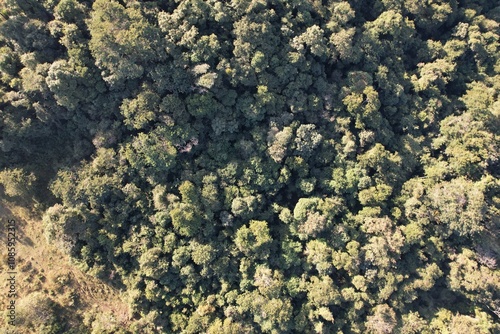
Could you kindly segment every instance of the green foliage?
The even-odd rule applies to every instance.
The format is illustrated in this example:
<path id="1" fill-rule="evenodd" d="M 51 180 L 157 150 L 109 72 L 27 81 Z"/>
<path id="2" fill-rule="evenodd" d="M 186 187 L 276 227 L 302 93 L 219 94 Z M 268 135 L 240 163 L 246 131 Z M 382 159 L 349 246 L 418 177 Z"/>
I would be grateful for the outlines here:
<path id="1" fill-rule="evenodd" d="M 159 104 L 159 97 L 154 93 L 150 91 L 144 91 L 140 93 L 135 99 L 131 100 L 125 99 L 121 107 L 121 110 L 124 117 L 125 118 L 124 123 L 128 126 L 134 129 L 141 129 L 146 128 L 149 122 L 155 120 Z"/>
<path id="2" fill-rule="evenodd" d="M 8 0 L 0 2 L 0 185 L 7 200 L 33 199 L 46 210 L 42 218 L 46 238 L 64 251 L 86 272 L 107 280 L 110 276 L 126 294 L 134 320 L 123 330 L 114 314 L 89 312 L 82 325 L 93 333 L 131 332 L 236 333 L 497 333 L 499 277 L 499 115 L 499 10 L 492 1 L 389 0 L 357 1 L 228 1 Z M 61 333 L 51 302 L 36 299 L 45 317 L 25 316 L 26 327 Z M 25 304 L 26 314 L 35 312 Z"/>
<path id="3" fill-rule="evenodd" d="M 170 214 L 174 228 L 180 235 L 190 237 L 194 236 L 198 232 L 201 227 L 202 221 L 201 217 L 197 211 L 196 207 L 191 204 L 181 204 L 171 211 Z"/>
<path id="4" fill-rule="evenodd" d="M 61 0 L 54 8 L 54 15 L 56 19 L 61 20 L 68 22 L 80 22 L 84 15 L 85 7 L 81 4 L 74 0 Z"/>
<path id="5" fill-rule="evenodd" d="M 36 329 L 38 333 L 51 334 L 61 333 L 62 329 L 57 316 L 56 303 L 46 296 L 39 292 L 34 292 L 24 297 L 18 301 L 16 323 L 24 326 L 32 330 Z"/>
<path id="6" fill-rule="evenodd" d="M 259 221 L 251 220 L 248 227 L 243 225 L 236 233 L 234 242 L 238 249 L 246 255 L 254 257 L 257 259 L 266 259 L 269 255 L 269 245 L 272 240 L 269 234 L 269 230 L 267 222 L 263 221 Z"/>
<path id="7" fill-rule="evenodd" d="M 12 197 L 28 197 L 33 194 L 31 194 L 33 185 L 36 180 L 36 176 L 32 173 L 28 173 L 19 168 L 13 169 L 6 169 L 0 172 L 0 184 L 3 186 L 5 194 Z"/>
<path id="8" fill-rule="evenodd" d="M 126 8 L 114 1 L 102 1 L 98 0 L 93 3 L 89 28 L 92 37 L 88 45 L 96 61 L 96 65 L 103 70 L 103 79 L 111 85 L 121 84 L 124 80 L 136 79 L 143 75 L 146 63 L 161 57 L 161 53 L 155 50 L 158 33 L 154 27 L 148 24 L 138 8 L 133 6 Z"/>
<path id="9" fill-rule="evenodd" d="M 143 172 L 146 167 L 155 172 L 151 175 L 158 175 L 158 177 L 164 177 L 166 172 L 168 172 L 172 165 L 177 151 L 176 149 L 169 140 L 168 130 L 164 128 L 158 128 L 148 134 L 140 133 L 123 147 L 124 156 L 133 168 Z"/>
<path id="10" fill-rule="evenodd" d="M 448 224 L 451 231 L 455 232 L 462 235 L 479 233 L 483 228 L 483 223 L 485 218 L 486 204 L 484 201 L 484 195 L 481 190 L 481 186 L 463 178 L 458 178 L 448 182 L 438 183 L 430 192 L 431 208 L 435 208 L 434 219 L 439 223 Z"/>

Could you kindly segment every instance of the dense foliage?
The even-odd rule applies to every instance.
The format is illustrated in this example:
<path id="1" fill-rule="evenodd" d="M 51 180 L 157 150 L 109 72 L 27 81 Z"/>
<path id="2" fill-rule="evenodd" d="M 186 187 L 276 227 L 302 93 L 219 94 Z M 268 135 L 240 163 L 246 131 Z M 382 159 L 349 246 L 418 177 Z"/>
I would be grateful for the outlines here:
<path id="1" fill-rule="evenodd" d="M 500 330 L 499 212 L 500 10 L 497 1 L 475 0 L 350 0 L 346 1 L 288 0 L 203 0 L 147 1 L 121 0 L 3 0 L 0 29 L 0 98 L 1 136 L 0 179 L 5 195 L 16 198 L 34 195 L 47 209 L 43 219 L 48 240 L 59 244 L 83 269 L 125 290 L 135 321 L 122 332 L 247 333 L 490 333 Z"/>

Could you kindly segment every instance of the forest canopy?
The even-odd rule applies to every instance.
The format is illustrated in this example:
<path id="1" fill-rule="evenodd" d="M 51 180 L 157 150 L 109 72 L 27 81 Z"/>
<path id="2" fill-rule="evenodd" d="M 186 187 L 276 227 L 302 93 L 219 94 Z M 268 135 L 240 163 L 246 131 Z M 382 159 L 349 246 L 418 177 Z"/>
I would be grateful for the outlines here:
<path id="1" fill-rule="evenodd" d="M 2 196 L 14 200 L 33 198 L 44 210 L 43 221 L 46 238 L 69 254 L 80 269 L 120 289 L 131 309 L 131 328 L 109 329 L 109 333 L 490 333 L 500 332 L 500 162 L 500 5 L 494 0 L 371 0 L 367 1 L 195 0 L 155 1 L 119 0 L 1 0 L 0 5 L 0 181 Z M 89 321 L 81 332 L 104 333 L 96 324 Z M 50 333 L 66 333 L 65 324 L 57 324 Z"/>

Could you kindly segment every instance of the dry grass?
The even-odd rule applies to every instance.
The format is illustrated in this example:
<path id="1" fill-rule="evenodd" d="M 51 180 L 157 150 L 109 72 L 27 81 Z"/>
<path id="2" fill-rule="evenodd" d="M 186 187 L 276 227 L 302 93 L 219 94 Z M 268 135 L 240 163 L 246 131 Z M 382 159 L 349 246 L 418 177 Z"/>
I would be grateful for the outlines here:
<path id="1" fill-rule="evenodd" d="M 0 201 L 0 209 L 1 229 L 0 234 L 1 282 L 5 282 L 0 285 L 0 305 L 5 311 L 8 300 L 7 295 L 8 291 L 6 278 L 7 266 L 7 231 L 5 227 L 8 219 L 15 219 L 17 224 L 17 234 L 18 242 L 16 248 L 17 254 L 16 258 L 17 264 L 16 288 L 18 292 L 18 300 L 33 292 L 41 291 L 63 307 L 62 314 L 69 324 L 80 322 L 86 312 L 112 313 L 117 321 L 126 327 L 130 319 L 128 306 L 121 299 L 120 292 L 96 278 L 87 275 L 71 265 L 69 257 L 58 250 L 55 245 L 48 244 L 43 234 L 43 227 L 40 219 L 24 208 Z M 0 328 L 6 328 L 6 316 L 0 318 Z"/>

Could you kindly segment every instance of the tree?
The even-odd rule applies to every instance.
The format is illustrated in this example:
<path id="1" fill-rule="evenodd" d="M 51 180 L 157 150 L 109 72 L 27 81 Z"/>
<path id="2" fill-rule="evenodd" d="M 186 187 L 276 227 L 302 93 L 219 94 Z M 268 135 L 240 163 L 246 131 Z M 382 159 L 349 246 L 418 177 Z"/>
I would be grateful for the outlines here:
<path id="1" fill-rule="evenodd" d="M 144 252 L 139 259 L 140 271 L 143 276 L 157 280 L 160 280 L 166 273 L 168 269 L 169 265 L 165 258 L 163 253 L 161 249 L 157 248 L 151 248 Z"/>
<path id="2" fill-rule="evenodd" d="M 332 269 L 332 262 L 331 260 L 332 250 L 325 242 L 317 240 L 312 240 L 307 243 L 306 248 L 304 252 L 307 257 L 307 262 L 313 264 L 320 275 L 326 275 L 330 273 Z"/>
<path id="3" fill-rule="evenodd" d="M 61 250 L 62 250 L 69 254 L 75 250 L 74 248 L 77 241 L 86 239 L 91 229 L 97 227 L 93 218 L 84 208 L 74 208 L 68 209 L 59 204 L 57 204 L 47 210 L 43 218 L 45 236 L 46 236 L 48 242 L 58 244 Z"/>
<path id="4" fill-rule="evenodd" d="M 40 292 L 34 292 L 21 299 L 17 306 L 17 322 L 27 327 L 27 328 L 40 330 L 46 333 L 58 333 L 62 330 L 56 312 L 57 304 L 51 299 Z"/>
<path id="5" fill-rule="evenodd" d="M 34 184 L 36 180 L 36 176 L 32 173 L 29 173 L 19 168 L 15 168 L 13 169 L 5 169 L 0 172 L 0 183 L 3 187 L 6 195 L 12 197 L 29 197 L 34 194 L 32 194 Z"/>
<path id="6" fill-rule="evenodd" d="M 324 37 L 324 32 L 318 25 L 314 25 L 307 28 L 305 32 L 300 35 L 295 37 L 292 41 L 292 46 L 300 52 L 304 49 L 304 44 L 308 48 L 313 55 L 320 57 L 325 57 L 327 54 L 326 40 Z"/>
<path id="7" fill-rule="evenodd" d="M 340 296 L 339 292 L 332 279 L 328 276 L 324 276 L 318 277 L 313 275 L 307 285 L 307 293 L 308 301 L 313 305 L 317 307 L 336 305 L 340 304 Z"/>
<path id="8" fill-rule="evenodd" d="M 478 112 L 475 117 L 473 113 L 465 113 L 459 116 L 450 116 L 441 121 L 440 136 L 433 141 L 433 147 L 442 151 L 444 157 L 448 162 L 449 173 L 461 175 L 476 179 L 485 172 L 488 166 L 496 163 L 499 158 L 499 154 L 498 141 L 494 133 L 488 131 L 487 126 L 479 117 L 488 118 L 492 116 L 486 111 L 482 117 Z"/>
<path id="9" fill-rule="evenodd" d="M 52 63 L 47 73 L 45 80 L 48 87 L 53 94 L 58 104 L 66 108 L 70 111 L 74 111 L 79 107 L 86 103 L 90 103 L 94 102 L 98 95 L 105 90 L 103 82 L 95 69 L 87 67 L 74 61 L 59 60 Z"/>
<path id="10" fill-rule="evenodd" d="M 403 319 L 403 324 L 401 328 L 401 333 L 404 334 L 414 334 L 419 333 L 425 329 L 428 325 L 424 319 L 422 319 L 422 318 L 418 312 L 410 312 L 410 313 L 404 316 Z"/>
<path id="11" fill-rule="evenodd" d="M 251 220 L 248 227 L 245 225 L 238 229 L 235 236 L 234 242 L 238 249 L 247 256 L 265 260 L 269 255 L 271 239 L 267 222 L 261 221 Z"/>
<path id="12" fill-rule="evenodd" d="M 331 226 L 333 217 L 341 211 L 341 200 L 338 198 L 332 198 L 322 199 L 315 197 L 309 198 L 300 198 L 293 211 L 294 224 L 292 225 L 294 233 L 298 234 L 299 238 L 304 239 L 315 237 L 329 226 Z"/>
<path id="13" fill-rule="evenodd" d="M 312 124 L 303 125 L 300 125 L 296 132 L 295 145 L 296 154 L 301 156 L 307 159 L 312 153 L 315 148 L 320 144 L 322 140 L 322 136 L 315 130 L 316 126 Z"/>
<path id="14" fill-rule="evenodd" d="M 366 326 L 369 333 L 392 333 L 397 323 L 396 315 L 393 309 L 386 304 L 382 304 L 375 307 L 372 315 L 367 318 Z"/>
<path id="15" fill-rule="evenodd" d="M 79 23 L 83 21 L 86 9 L 83 4 L 79 3 L 74 0 L 61 0 L 54 8 L 54 16 L 57 20 L 61 20 L 70 23 Z"/>
<path id="16" fill-rule="evenodd" d="M 473 235 L 484 229 L 483 223 L 486 210 L 486 204 L 484 201 L 484 195 L 479 184 L 475 184 L 471 181 L 464 178 L 458 178 L 448 182 L 437 183 L 429 193 L 430 205 L 434 210 L 434 220 L 438 223 L 448 225 L 451 232 L 457 233 L 462 236 L 469 235 Z"/>
<path id="17" fill-rule="evenodd" d="M 143 75 L 145 66 L 150 62 L 156 59 L 161 59 L 164 55 L 158 49 L 157 43 L 159 36 L 158 31 L 146 21 L 138 8 L 133 6 L 124 8 L 119 2 L 99 0 L 93 3 L 89 28 L 91 36 L 89 47 L 96 61 L 96 65 L 102 70 L 102 77 L 111 86 L 123 84 L 124 80 L 137 79 Z"/>
<path id="18" fill-rule="evenodd" d="M 239 216 L 243 219 L 251 218 L 257 208 L 258 204 L 258 198 L 254 196 L 248 196 L 246 197 L 237 197 L 233 199 L 231 206 L 231 211 L 235 216 Z"/>
<path id="19" fill-rule="evenodd" d="M 130 100 L 125 98 L 120 108 L 125 119 L 124 122 L 128 127 L 135 129 L 146 129 L 151 122 L 156 120 L 160 101 L 160 97 L 150 90 L 146 90 L 140 92 L 135 99 Z"/>
<path id="20" fill-rule="evenodd" d="M 494 1 L 476 0 L 284 1 L 244 0 L 234 1 L 0 0 L 0 149 L 0 186 L 7 201 L 32 196 L 43 215 L 44 234 L 84 271 L 112 283 L 125 292 L 132 318 L 126 326 L 109 312 L 86 311 L 86 303 L 71 305 L 72 325 L 42 331 L 110 333 L 140 332 L 231 333 L 346 333 L 495 332 L 498 306 L 499 156 L 498 134 L 500 109 L 498 8 Z M 44 325 L 28 324 L 17 331 L 31 332 Z M 82 326 L 73 325 L 84 311 Z M 57 308 L 55 313 L 65 315 L 68 310 Z"/>
<path id="21" fill-rule="evenodd" d="M 425 6 L 417 1 L 411 0 L 407 0 L 404 4 L 406 10 L 415 16 L 416 26 L 427 33 L 431 33 L 437 30 L 443 25 L 452 21 L 456 14 L 457 6 L 456 1 L 445 2 L 437 1 L 432 1 Z"/>
<path id="22" fill-rule="evenodd" d="M 146 170 L 153 171 L 150 175 L 156 176 L 158 178 L 162 178 L 166 177 L 165 173 L 169 171 L 173 164 L 177 151 L 171 142 L 168 130 L 164 127 L 158 127 L 148 134 L 140 133 L 124 146 L 121 151 L 123 155 L 134 169 L 144 172 Z"/>
<path id="23" fill-rule="evenodd" d="M 499 307 L 496 301 L 498 289 L 500 285 L 500 278 L 498 271 L 492 270 L 485 266 L 478 264 L 476 257 L 470 249 L 464 249 L 460 254 L 453 256 L 450 265 L 450 272 L 448 284 L 453 291 L 459 292 L 467 296 L 472 300 L 483 305 L 487 305 L 488 309 L 498 312 Z"/>
<path id="24" fill-rule="evenodd" d="M 178 207 L 174 208 L 170 213 L 173 225 L 177 232 L 182 236 L 193 237 L 200 229 L 202 225 L 202 218 L 194 205 L 181 203 Z"/>

